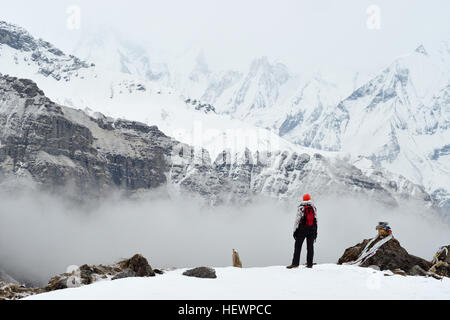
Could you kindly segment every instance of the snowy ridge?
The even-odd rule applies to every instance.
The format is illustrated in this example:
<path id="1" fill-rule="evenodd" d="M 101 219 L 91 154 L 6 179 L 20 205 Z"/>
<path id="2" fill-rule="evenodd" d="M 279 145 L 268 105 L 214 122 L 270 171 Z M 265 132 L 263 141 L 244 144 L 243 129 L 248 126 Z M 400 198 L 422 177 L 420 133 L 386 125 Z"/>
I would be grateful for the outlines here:
<path id="1" fill-rule="evenodd" d="M 72 77 L 76 77 L 78 70 L 93 66 L 71 55 L 67 55 L 49 43 L 41 39 L 37 40 L 25 30 L 17 26 L 9 24 L 0 20 L 0 56 L 5 57 L 3 59 L 11 63 L 8 65 L 1 65 L 2 72 L 7 72 L 12 67 L 22 65 L 26 65 L 36 73 L 40 74 L 46 77 L 51 77 L 58 81 L 61 80 L 69 81 Z"/>

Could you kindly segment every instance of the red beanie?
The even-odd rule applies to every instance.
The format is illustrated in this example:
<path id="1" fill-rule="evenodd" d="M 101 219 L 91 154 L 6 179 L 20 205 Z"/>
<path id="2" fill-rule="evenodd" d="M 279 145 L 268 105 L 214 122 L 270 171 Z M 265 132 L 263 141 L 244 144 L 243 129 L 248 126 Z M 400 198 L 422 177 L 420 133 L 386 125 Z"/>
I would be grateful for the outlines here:
<path id="1" fill-rule="evenodd" d="M 309 194 L 305 194 L 303 197 L 303 201 L 307 201 L 311 200 L 311 196 Z"/>

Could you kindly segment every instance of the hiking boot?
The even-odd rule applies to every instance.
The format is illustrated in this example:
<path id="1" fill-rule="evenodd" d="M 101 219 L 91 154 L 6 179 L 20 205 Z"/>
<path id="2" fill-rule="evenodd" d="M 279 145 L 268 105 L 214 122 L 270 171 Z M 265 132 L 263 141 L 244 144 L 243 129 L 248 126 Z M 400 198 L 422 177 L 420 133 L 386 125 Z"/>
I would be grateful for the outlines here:
<path id="1" fill-rule="evenodd" d="M 298 265 L 290 264 L 292 265 L 290 265 L 286 267 L 287 269 L 298 268 Z"/>
<path id="2" fill-rule="evenodd" d="M 308 265 L 305 267 L 312 269 L 313 267 L 313 265 Z"/>

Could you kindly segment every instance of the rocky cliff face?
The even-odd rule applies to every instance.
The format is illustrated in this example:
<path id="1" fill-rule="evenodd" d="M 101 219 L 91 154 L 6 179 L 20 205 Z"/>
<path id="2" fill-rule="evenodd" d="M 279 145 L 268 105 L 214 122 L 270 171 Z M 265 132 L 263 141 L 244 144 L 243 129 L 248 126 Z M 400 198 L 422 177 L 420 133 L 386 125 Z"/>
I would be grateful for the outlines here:
<path id="1" fill-rule="evenodd" d="M 88 195 L 100 196 L 116 188 L 128 193 L 160 187 L 173 191 L 190 193 L 199 196 L 212 204 L 235 202 L 239 203 L 251 201 L 254 196 L 262 195 L 282 199 L 289 199 L 304 191 L 320 194 L 340 193 L 352 196 L 361 196 L 377 200 L 395 206 L 399 199 L 406 198 L 430 206 L 432 201 L 426 192 L 415 192 L 413 196 L 403 194 L 386 180 L 371 178 L 355 167 L 342 160 L 329 159 L 319 154 L 312 155 L 278 151 L 270 152 L 258 151 L 253 153 L 248 150 L 242 153 L 234 154 L 224 151 L 213 161 L 206 150 L 188 146 L 168 137 L 157 128 L 133 121 L 109 118 L 97 113 L 93 117 L 83 112 L 52 103 L 33 81 L 0 75 L 0 173 L 3 182 L 9 177 L 22 177 L 52 191 L 58 191 L 63 187 L 70 188 L 72 194 L 81 197 Z"/>
<path id="2" fill-rule="evenodd" d="M 156 187 L 167 181 L 164 173 L 167 164 L 164 160 L 164 150 L 158 143 L 160 139 L 167 139 L 160 131 L 153 127 L 141 126 L 136 123 L 118 120 L 112 123 L 106 123 L 101 119 L 91 119 L 85 114 L 57 105 L 48 99 L 33 81 L 8 77 L 0 77 L 0 123 L 2 127 L 0 153 L 1 172 L 6 175 L 10 174 L 27 177 L 55 191 L 62 186 L 72 185 L 75 191 L 81 194 L 97 190 L 101 192 L 113 185 L 131 189 Z M 141 132 L 146 138 L 145 148 L 139 150 L 139 155 L 129 146 L 122 146 L 130 152 L 122 154 L 110 149 L 102 149 L 98 144 L 99 137 L 95 137 L 92 131 L 92 126 L 103 134 L 100 139 L 109 139 L 114 143 L 115 135 L 120 129 L 130 142 L 136 138 L 131 132 Z M 91 124 L 91 128 L 85 124 Z"/>

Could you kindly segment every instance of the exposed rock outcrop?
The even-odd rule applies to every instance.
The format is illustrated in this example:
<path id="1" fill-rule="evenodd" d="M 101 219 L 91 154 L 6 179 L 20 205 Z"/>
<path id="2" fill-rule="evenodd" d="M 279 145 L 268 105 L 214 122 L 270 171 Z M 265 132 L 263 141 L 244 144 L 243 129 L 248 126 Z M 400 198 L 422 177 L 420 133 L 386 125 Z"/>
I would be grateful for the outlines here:
<path id="1" fill-rule="evenodd" d="M 25 297 L 45 292 L 46 291 L 42 288 L 27 288 L 23 286 L 17 284 L 1 282 L 0 280 L 0 300 L 15 300 L 25 298 Z"/>
<path id="2" fill-rule="evenodd" d="M 416 266 L 420 267 L 423 270 L 429 270 L 431 266 L 430 262 L 416 256 L 410 254 L 402 247 L 397 239 L 393 238 L 378 249 L 373 256 L 369 257 L 360 264 L 361 267 L 378 266 L 380 270 L 388 270 L 395 271 L 399 274 L 402 269 L 407 275 L 417 275 L 418 270 Z M 352 247 L 346 249 L 344 253 L 337 263 L 339 264 L 350 263 L 356 261 L 360 256 L 362 252 L 371 239 L 367 239 L 362 242 Z M 374 246 L 377 242 L 382 240 L 383 237 L 378 236 L 376 240 L 370 245 L 368 249 Z"/>
<path id="3" fill-rule="evenodd" d="M 84 265 L 70 273 L 66 273 L 53 277 L 45 289 L 48 291 L 52 291 L 72 287 L 76 287 L 82 285 L 87 285 L 95 282 L 101 279 L 106 280 L 114 280 L 132 277 L 150 277 L 155 276 L 155 271 L 154 273 L 146 258 L 139 254 L 137 254 L 132 257 L 111 265 L 103 265 L 95 266 Z"/>
<path id="4" fill-rule="evenodd" d="M 111 279 L 114 280 L 123 279 L 125 278 L 136 277 L 136 272 L 135 272 L 131 270 L 127 270 L 125 271 L 120 273 L 116 275 Z"/>
<path id="5" fill-rule="evenodd" d="M 80 267 L 75 268 L 69 272 L 52 277 L 47 285 L 42 288 L 30 288 L 14 283 L 8 283 L 4 281 L 0 281 L 0 300 L 4 299 L 11 300 L 20 299 L 32 295 L 52 291 L 88 285 L 100 280 L 114 280 L 132 277 L 152 277 L 156 274 L 149 264 L 146 258 L 139 254 L 137 254 L 132 257 L 110 265 L 89 265 L 85 264 Z M 163 272 L 158 270 L 157 274 L 162 274 Z"/>
<path id="6" fill-rule="evenodd" d="M 88 195 L 101 195 L 115 187 L 126 190 L 136 190 L 142 188 L 155 188 L 166 182 L 167 163 L 165 156 L 169 148 L 161 145 L 170 140 L 156 128 L 129 121 L 119 120 L 108 124 L 102 119 L 93 119 L 82 112 L 60 106 L 47 99 L 33 81 L 18 78 L 0 76 L 0 124 L 3 129 L 0 135 L 0 171 L 6 175 L 13 175 L 28 178 L 55 193 L 62 187 L 73 188 L 74 194 L 80 197 Z M 93 135 L 102 131 L 101 138 Z M 110 131 L 107 125 L 118 128 Z M 135 147 L 143 145 L 139 150 Z M 116 139 L 118 143 L 114 145 Z"/>
<path id="7" fill-rule="evenodd" d="M 133 271 L 136 275 L 138 277 L 144 277 L 155 276 L 155 272 L 153 271 L 146 258 L 139 254 L 135 254 L 132 258 L 124 260 L 120 262 L 119 263 L 122 269 L 125 269 Z"/>

